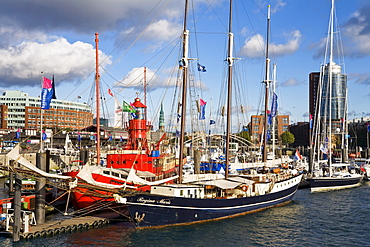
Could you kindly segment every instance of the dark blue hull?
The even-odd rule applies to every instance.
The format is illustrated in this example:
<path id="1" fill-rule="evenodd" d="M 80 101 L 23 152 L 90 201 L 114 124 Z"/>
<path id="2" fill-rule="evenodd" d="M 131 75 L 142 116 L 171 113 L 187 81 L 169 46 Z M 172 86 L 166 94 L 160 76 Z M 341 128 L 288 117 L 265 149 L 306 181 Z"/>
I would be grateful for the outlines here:
<path id="1" fill-rule="evenodd" d="M 358 186 L 361 184 L 363 177 L 361 176 L 356 176 L 352 177 L 345 177 L 341 178 L 335 177 L 323 177 L 311 178 L 309 179 L 311 190 L 312 192 L 319 191 L 332 190 L 349 188 Z"/>
<path id="2" fill-rule="evenodd" d="M 127 206 L 136 227 L 155 227 L 167 225 L 182 224 L 186 224 L 219 219 L 240 215 L 257 211 L 271 207 L 281 205 L 290 202 L 298 189 L 299 182 L 286 189 L 281 191 L 264 195 L 227 199 L 205 199 L 189 198 L 142 194 L 127 198 Z"/>

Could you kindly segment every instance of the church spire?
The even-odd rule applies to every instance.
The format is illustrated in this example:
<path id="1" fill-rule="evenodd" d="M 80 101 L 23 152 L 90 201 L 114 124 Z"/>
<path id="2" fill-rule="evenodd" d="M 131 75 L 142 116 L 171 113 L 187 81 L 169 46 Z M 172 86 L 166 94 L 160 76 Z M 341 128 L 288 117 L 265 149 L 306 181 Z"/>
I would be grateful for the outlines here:
<path id="1" fill-rule="evenodd" d="M 163 107 L 163 103 L 161 103 L 161 108 L 159 116 L 159 130 L 164 130 L 164 114 Z"/>

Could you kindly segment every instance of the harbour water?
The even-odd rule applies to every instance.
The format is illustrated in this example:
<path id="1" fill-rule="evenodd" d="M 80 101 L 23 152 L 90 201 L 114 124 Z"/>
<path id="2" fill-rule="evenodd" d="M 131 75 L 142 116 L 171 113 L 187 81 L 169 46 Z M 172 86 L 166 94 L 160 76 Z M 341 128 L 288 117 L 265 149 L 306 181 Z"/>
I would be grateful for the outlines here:
<path id="1" fill-rule="evenodd" d="M 299 190 L 291 203 L 285 206 L 268 209 L 260 212 L 233 218 L 199 224 L 151 229 L 138 229 L 129 228 L 129 224 L 124 222 L 108 225 L 100 228 L 35 239 L 22 240 L 13 244 L 10 238 L 0 237 L 0 246 L 129 246 L 231 246 L 370 246 L 370 193 L 370 182 L 364 182 L 360 187 L 351 189 L 321 193 L 312 193 L 307 189 Z"/>

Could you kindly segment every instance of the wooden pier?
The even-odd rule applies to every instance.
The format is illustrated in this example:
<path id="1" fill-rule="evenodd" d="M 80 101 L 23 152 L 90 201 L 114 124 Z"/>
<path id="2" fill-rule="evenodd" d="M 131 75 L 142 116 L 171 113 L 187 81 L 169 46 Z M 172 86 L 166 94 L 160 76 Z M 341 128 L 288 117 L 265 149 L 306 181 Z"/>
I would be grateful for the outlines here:
<path id="1" fill-rule="evenodd" d="M 25 239 L 56 235 L 59 234 L 71 232 L 79 230 L 84 230 L 88 229 L 97 228 L 107 224 L 117 217 L 117 214 L 107 213 L 99 214 L 100 215 L 78 217 L 74 218 L 56 221 L 50 222 L 43 224 L 37 225 L 33 225 L 28 228 L 30 228 L 28 232 L 21 232 L 20 237 Z M 8 231 L 0 232 L 0 235 L 12 236 L 13 233 L 12 226 Z"/>

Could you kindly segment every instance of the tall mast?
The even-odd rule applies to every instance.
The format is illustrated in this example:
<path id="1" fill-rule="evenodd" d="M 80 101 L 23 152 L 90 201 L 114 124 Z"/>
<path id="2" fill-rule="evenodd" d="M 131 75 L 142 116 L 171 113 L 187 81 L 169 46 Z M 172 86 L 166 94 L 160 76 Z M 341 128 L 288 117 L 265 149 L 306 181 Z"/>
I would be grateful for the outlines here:
<path id="1" fill-rule="evenodd" d="M 269 42 L 270 22 L 270 5 L 268 5 L 267 27 L 266 44 L 266 61 L 265 78 L 265 82 L 264 80 L 265 86 L 265 104 L 264 115 L 263 144 L 263 148 L 262 161 L 266 163 L 267 157 L 267 138 L 268 118 L 268 106 L 269 86 L 269 82 L 270 84 L 269 77 L 269 67 L 270 63 L 268 45 L 269 47 Z"/>
<path id="2" fill-rule="evenodd" d="M 188 0 L 186 0 L 185 3 L 184 25 L 183 28 L 183 49 L 181 62 L 182 64 L 183 74 L 182 97 L 181 118 L 180 129 L 179 152 L 179 183 L 182 183 L 182 169 L 184 153 L 184 140 L 185 130 L 186 108 L 187 85 L 188 69 L 188 44 L 189 32 L 187 29 L 187 18 Z"/>
<path id="3" fill-rule="evenodd" d="M 147 105 L 146 94 L 147 94 L 147 90 L 146 77 L 146 67 L 144 67 L 144 105 Z M 145 118 L 146 120 L 147 118 L 147 108 L 145 108 L 145 114 L 144 112 Z"/>
<path id="4" fill-rule="evenodd" d="M 329 96 L 329 100 L 327 101 L 327 105 L 329 108 L 329 114 L 328 118 L 329 124 L 328 129 L 329 127 L 328 134 L 328 140 L 329 138 L 328 145 L 328 156 L 329 172 L 329 176 L 333 175 L 332 174 L 331 168 L 332 162 L 332 153 L 331 155 L 332 147 L 332 109 L 331 105 L 332 99 L 332 75 L 333 71 L 332 71 L 334 63 L 333 58 L 333 38 L 334 18 L 334 0 L 332 0 L 331 10 L 330 19 L 330 33 L 329 31 L 330 38 L 330 42 L 329 61 L 328 68 L 329 76 L 328 74 L 329 81 L 328 90 Z"/>
<path id="5" fill-rule="evenodd" d="M 100 100 L 99 89 L 100 91 L 99 84 L 100 80 L 99 69 L 98 47 L 99 40 L 98 37 L 99 33 L 95 33 L 96 54 L 96 73 L 95 77 L 96 89 L 96 126 L 97 130 L 96 137 L 96 144 L 97 160 L 97 164 L 100 164 Z"/>
<path id="6" fill-rule="evenodd" d="M 228 82 L 227 103 L 227 113 L 226 117 L 227 121 L 226 126 L 226 146 L 225 157 L 226 161 L 225 166 L 226 164 L 225 173 L 225 178 L 229 177 L 228 176 L 229 158 L 230 134 L 231 130 L 231 115 L 232 93 L 232 69 L 234 60 L 233 53 L 233 47 L 234 35 L 232 32 L 232 0 L 230 0 L 229 13 L 229 24 L 228 45 L 228 56 L 226 60 L 227 60 L 229 66 L 228 67 Z"/>
<path id="7" fill-rule="evenodd" d="M 275 158 L 275 124 L 276 122 L 274 116 L 272 119 L 272 134 L 271 132 L 272 140 L 272 154 L 274 160 Z M 276 90 L 277 77 L 276 72 L 276 64 L 273 64 L 273 76 L 272 91 L 274 94 L 275 96 Z"/>

